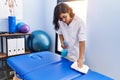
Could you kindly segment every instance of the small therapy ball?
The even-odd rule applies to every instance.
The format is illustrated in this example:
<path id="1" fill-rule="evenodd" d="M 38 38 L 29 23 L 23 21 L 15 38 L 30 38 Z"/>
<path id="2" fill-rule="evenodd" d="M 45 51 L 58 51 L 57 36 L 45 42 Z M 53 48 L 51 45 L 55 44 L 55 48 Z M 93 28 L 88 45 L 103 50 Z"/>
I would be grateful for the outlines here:
<path id="1" fill-rule="evenodd" d="M 28 33 L 30 30 L 30 29 L 29 25 L 26 24 L 22 22 L 21 22 L 17 24 L 17 28 L 18 32 L 24 33 Z"/>

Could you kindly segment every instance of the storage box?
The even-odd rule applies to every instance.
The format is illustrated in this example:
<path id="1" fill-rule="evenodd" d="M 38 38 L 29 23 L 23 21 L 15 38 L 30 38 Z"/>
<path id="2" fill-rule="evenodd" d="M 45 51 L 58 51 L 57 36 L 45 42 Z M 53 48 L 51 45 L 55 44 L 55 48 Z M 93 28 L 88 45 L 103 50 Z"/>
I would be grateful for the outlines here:
<path id="1" fill-rule="evenodd" d="M 4 44 L 3 48 L 3 52 L 7 54 L 8 56 L 20 54 L 25 53 L 25 41 L 24 37 L 3 37 L 3 46 Z"/>

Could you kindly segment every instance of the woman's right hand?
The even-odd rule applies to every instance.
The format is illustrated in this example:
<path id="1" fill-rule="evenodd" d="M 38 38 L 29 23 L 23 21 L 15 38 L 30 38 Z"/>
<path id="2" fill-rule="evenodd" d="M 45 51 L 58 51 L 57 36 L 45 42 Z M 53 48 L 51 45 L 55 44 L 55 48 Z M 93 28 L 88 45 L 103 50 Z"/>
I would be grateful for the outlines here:
<path id="1" fill-rule="evenodd" d="M 61 47 L 64 49 L 68 48 L 68 44 L 64 43 L 61 43 Z"/>

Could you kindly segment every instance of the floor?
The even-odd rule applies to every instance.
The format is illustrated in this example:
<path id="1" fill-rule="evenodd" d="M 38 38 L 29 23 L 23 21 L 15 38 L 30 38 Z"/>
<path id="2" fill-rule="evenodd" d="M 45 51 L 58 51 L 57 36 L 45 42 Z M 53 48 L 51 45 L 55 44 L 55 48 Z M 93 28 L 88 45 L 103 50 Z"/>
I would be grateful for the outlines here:
<path id="1" fill-rule="evenodd" d="M 0 80 L 7 80 L 7 74 L 6 76 L 7 73 L 5 69 L 7 68 L 3 67 L 2 66 L 0 63 Z M 10 79 L 8 80 L 12 80 L 12 79 L 14 75 L 13 71 L 12 70 L 9 74 Z M 1 60 L 0 62 L 1 64 Z"/>
<path id="2" fill-rule="evenodd" d="M 4 71 L 0 71 L 0 80 L 7 80 L 6 72 Z M 14 74 L 10 74 L 9 76 L 9 80 L 12 80 L 13 76 L 14 76 Z"/>

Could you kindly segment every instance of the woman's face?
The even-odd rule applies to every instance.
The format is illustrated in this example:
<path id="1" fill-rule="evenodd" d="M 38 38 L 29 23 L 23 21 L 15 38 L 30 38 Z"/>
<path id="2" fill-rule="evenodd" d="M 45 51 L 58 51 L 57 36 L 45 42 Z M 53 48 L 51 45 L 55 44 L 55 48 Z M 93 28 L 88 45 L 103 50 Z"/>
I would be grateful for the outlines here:
<path id="1" fill-rule="evenodd" d="M 59 17 L 60 19 L 60 21 L 62 21 L 67 24 L 69 24 L 72 20 L 72 19 L 69 14 L 70 13 L 61 13 Z"/>

